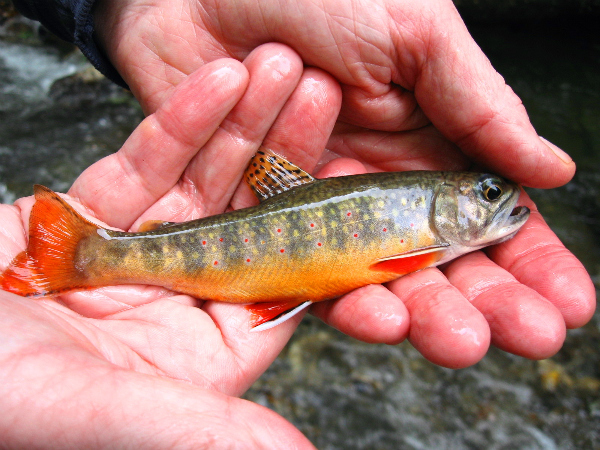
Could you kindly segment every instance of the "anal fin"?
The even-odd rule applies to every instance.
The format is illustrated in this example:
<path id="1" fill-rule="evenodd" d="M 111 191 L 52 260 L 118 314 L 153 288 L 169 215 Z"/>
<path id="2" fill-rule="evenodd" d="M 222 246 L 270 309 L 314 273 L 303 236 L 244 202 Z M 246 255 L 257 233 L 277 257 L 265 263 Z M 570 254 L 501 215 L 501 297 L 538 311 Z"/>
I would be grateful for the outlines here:
<path id="1" fill-rule="evenodd" d="M 250 322 L 252 332 L 263 331 L 274 327 L 288 320 L 312 304 L 312 301 L 299 301 L 295 300 L 286 302 L 274 302 L 258 303 L 246 306 L 246 307 L 252 314 Z"/>

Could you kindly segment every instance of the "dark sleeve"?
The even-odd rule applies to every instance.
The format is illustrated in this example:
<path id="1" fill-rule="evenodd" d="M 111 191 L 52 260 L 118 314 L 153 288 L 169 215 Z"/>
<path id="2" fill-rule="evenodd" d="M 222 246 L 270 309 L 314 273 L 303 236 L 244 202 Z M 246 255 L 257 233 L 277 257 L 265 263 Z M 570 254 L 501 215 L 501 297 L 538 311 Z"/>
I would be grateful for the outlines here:
<path id="1" fill-rule="evenodd" d="M 38 21 L 50 31 L 62 39 L 75 44 L 96 68 L 108 78 L 123 87 L 128 87 L 124 81 L 96 43 L 94 38 L 93 5 L 95 0 L 13 0 L 14 6 L 20 13 L 29 18 Z"/>

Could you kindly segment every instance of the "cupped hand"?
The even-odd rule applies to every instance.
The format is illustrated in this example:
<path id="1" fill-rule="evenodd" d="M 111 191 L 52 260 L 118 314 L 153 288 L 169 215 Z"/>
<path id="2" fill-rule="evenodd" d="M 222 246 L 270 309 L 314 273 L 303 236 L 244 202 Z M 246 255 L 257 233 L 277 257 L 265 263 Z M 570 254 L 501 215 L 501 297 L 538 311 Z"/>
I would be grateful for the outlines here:
<path id="1" fill-rule="evenodd" d="M 154 112 L 171 94 L 172 89 L 204 63 L 223 57 L 233 57 L 241 61 L 256 47 L 266 42 L 283 42 L 298 52 L 304 63 L 327 71 L 342 84 L 343 96 L 342 121 L 371 130 L 404 132 L 432 124 L 443 137 L 458 147 L 468 159 L 512 180 L 528 186 L 546 188 L 565 184 L 573 175 L 576 166 L 563 151 L 538 137 L 530 122 L 520 100 L 505 83 L 470 36 L 451 0 L 325 0 L 320 2 L 265 0 L 258 6 L 254 0 L 190 0 L 179 2 L 164 0 L 138 0 L 123 2 L 116 0 L 97 0 L 95 8 L 96 35 L 108 56 L 148 113 Z"/>
<path id="2" fill-rule="evenodd" d="M 287 342 L 299 318 L 263 333 L 249 333 L 249 312 L 239 305 L 214 304 L 150 286 L 120 286 L 66 294 L 52 299 L 31 300 L 0 291 L 0 394 L 2 401 L 0 440 L 10 448 L 36 448 L 48 445 L 64 448 L 157 447 L 313 448 L 300 432 L 278 415 L 255 404 L 236 398 L 266 369 Z M 307 103 L 332 112 L 318 117 L 315 111 L 307 114 L 319 131 L 309 130 L 306 143 L 309 148 L 325 140 L 339 108 L 339 87 L 324 73 L 303 69 L 300 59 L 289 49 L 280 45 L 265 45 L 247 57 L 244 65 L 234 60 L 221 60 L 205 65 L 179 85 L 163 106 L 141 123 L 121 150 L 87 169 L 74 184 L 67 199 L 89 219 L 127 230 L 146 218 L 184 220 L 223 211 L 229 203 L 250 156 L 256 151 L 279 112 L 288 104 Z M 0 270 L 4 270 L 15 255 L 26 247 L 27 224 L 33 197 L 18 200 L 14 206 L 0 205 Z"/>

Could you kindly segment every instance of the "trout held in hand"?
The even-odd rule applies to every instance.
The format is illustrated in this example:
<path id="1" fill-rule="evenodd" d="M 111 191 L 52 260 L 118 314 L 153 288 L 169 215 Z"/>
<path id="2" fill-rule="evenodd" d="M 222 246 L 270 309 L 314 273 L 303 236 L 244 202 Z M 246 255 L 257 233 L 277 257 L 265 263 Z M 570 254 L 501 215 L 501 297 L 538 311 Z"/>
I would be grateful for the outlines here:
<path id="1" fill-rule="evenodd" d="M 528 219 L 529 209 L 516 205 L 520 192 L 517 185 L 491 174 L 422 171 L 374 173 L 325 179 L 317 179 L 280 157 L 270 153 L 258 152 L 246 172 L 247 180 L 261 201 L 257 206 L 183 223 L 150 222 L 142 225 L 143 232 L 120 232 L 102 228 L 83 218 L 58 195 L 43 186 L 35 186 L 36 201 L 31 212 L 28 249 L 17 255 L 0 279 L 2 289 L 26 296 L 44 296 L 108 285 L 127 284 L 157 285 L 202 299 L 238 303 L 253 303 L 248 308 L 253 312 L 251 323 L 255 330 L 266 329 L 282 322 L 313 302 L 335 298 L 356 288 L 370 284 L 387 282 L 411 272 L 441 264 L 464 254 L 511 238 Z"/>

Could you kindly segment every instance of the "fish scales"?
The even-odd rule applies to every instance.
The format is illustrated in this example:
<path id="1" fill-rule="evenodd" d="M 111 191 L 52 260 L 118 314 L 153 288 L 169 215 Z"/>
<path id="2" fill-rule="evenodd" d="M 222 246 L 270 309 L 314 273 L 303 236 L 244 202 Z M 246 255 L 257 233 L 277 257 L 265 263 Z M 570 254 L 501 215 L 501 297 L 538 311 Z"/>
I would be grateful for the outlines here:
<path id="1" fill-rule="evenodd" d="M 174 290 L 203 298 L 242 302 L 273 301 L 304 296 L 315 300 L 336 297 L 351 286 L 387 281 L 398 275 L 370 270 L 370 262 L 393 253 L 399 253 L 414 245 L 430 245 L 436 241 L 428 222 L 432 193 L 423 182 L 418 189 L 411 178 L 402 180 L 411 187 L 403 188 L 396 174 L 391 173 L 378 176 L 375 184 L 371 175 L 327 179 L 295 188 L 257 206 L 143 233 L 126 233 L 106 231 L 106 236 L 92 235 L 80 243 L 76 265 L 84 270 L 86 278 L 97 280 L 99 285 L 122 283 L 157 283 Z M 357 264 L 356 257 L 368 262 Z"/>
<path id="2" fill-rule="evenodd" d="M 35 186 L 36 201 L 30 215 L 29 245 L 0 276 L 0 286 L 5 290 L 27 296 L 54 295 L 66 291 L 115 284 L 147 284 L 161 286 L 202 299 L 255 304 L 247 307 L 252 311 L 251 322 L 254 330 L 266 329 L 286 320 L 313 302 L 334 298 L 361 286 L 389 281 L 405 274 L 449 261 L 465 253 L 511 238 L 528 219 L 529 209 L 517 205 L 520 189 L 517 185 L 490 174 L 431 172 L 376 173 L 318 180 L 277 155 L 259 151 L 246 171 L 246 179 L 261 202 L 258 206 L 179 224 L 151 220 L 141 225 L 139 233 L 118 232 L 99 227 L 80 216 L 59 196 L 43 186 Z"/>

